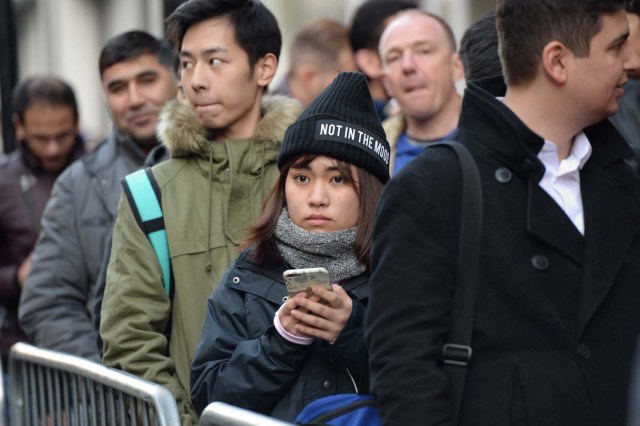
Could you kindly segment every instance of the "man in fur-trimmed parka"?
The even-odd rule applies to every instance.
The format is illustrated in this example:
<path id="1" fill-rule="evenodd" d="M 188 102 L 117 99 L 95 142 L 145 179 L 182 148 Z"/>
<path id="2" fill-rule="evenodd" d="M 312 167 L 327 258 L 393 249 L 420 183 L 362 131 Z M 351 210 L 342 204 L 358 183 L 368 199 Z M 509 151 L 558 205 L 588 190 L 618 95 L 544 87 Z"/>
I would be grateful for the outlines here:
<path id="1" fill-rule="evenodd" d="M 128 199 L 122 196 L 113 236 L 113 245 L 102 309 L 101 336 L 104 342 L 104 363 L 166 386 L 176 396 L 182 425 L 197 424 L 198 417 L 189 399 L 190 368 L 204 319 L 207 299 L 226 270 L 239 253 L 237 248 L 245 236 L 246 229 L 260 213 L 263 198 L 277 178 L 276 159 L 284 132 L 300 112 L 300 104 L 285 97 L 262 97 L 276 70 L 281 42 L 280 32 L 275 17 L 258 1 L 244 1 L 235 6 L 214 1 L 191 0 L 180 6 L 168 19 L 168 38 L 179 47 L 183 88 L 189 105 L 173 102 L 163 110 L 158 134 L 171 153 L 171 159 L 152 168 L 160 193 L 173 274 L 173 298 L 165 294 L 160 266 L 152 247 L 136 220 Z"/>

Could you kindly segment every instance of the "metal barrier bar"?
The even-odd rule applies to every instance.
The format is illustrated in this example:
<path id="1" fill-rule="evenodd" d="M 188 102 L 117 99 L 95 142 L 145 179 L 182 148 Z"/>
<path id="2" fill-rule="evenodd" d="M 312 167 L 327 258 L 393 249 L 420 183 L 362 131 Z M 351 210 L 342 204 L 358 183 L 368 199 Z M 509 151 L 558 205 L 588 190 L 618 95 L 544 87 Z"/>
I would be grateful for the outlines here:
<path id="1" fill-rule="evenodd" d="M 293 426 L 292 424 L 228 404 L 221 402 L 213 402 L 208 405 L 203 412 L 200 418 L 199 426 Z"/>
<path id="2" fill-rule="evenodd" d="M 10 396 L 12 425 L 18 426 L 61 425 L 84 426 L 131 425 L 178 426 L 180 422 L 177 406 L 173 395 L 164 387 L 122 371 L 112 369 L 80 357 L 38 348 L 24 343 L 16 343 L 11 350 L 9 366 L 11 394 Z M 0 402 L 2 391 L 0 387 Z"/>

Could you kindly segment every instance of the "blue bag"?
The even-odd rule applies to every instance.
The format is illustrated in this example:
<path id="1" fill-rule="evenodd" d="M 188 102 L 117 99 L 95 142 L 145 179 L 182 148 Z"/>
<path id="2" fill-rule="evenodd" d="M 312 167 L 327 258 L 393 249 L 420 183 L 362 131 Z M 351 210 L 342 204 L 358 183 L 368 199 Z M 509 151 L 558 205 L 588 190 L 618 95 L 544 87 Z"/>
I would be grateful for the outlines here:
<path id="1" fill-rule="evenodd" d="M 352 394 L 337 394 L 317 399 L 308 405 L 299 413 L 294 422 L 299 425 L 319 425 L 342 426 L 383 426 L 380 417 L 374 398 L 370 395 Z"/>

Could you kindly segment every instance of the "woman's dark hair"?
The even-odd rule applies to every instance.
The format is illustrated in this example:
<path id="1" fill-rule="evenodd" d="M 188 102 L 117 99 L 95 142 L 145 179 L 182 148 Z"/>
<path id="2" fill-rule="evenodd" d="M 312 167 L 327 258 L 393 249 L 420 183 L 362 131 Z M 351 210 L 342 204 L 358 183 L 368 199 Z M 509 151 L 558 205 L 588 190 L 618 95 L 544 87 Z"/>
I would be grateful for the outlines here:
<path id="1" fill-rule="evenodd" d="M 251 256 L 256 263 L 261 264 L 277 259 L 279 255 L 275 243 L 275 232 L 282 209 L 286 207 L 285 185 L 290 168 L 306 167 L 319 156 L 309 154 L 297 157 L 285 164 L 280 171 L 279 178 L 270 191 L 265 201 L 262 212 L 256 222 L 249 230 L 249 235 L 242 246 L 243 249 L 252 248 Z M 353 186 L 360 199 L 358 227 L 354 243 L 354 252 L 359 261 L 369 270 L 370 264 L 369 254 L 370 254 L 376 206 L 384 185 L 378 178 L 361 168 L 356 167 L 358 175 L 356 179 L 353 175 L 350 163 L 334 160 L 342 177 Z"/>

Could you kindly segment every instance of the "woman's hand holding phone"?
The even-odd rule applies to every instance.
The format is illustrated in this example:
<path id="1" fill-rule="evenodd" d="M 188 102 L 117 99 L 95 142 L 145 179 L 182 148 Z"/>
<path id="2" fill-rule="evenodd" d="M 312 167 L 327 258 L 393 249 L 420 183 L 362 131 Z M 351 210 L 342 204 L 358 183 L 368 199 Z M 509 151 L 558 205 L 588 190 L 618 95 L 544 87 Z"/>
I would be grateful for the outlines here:
<path id="1" fill-rule="evenodd" d="M 289 293 L 289 299 L 282 306 L 279 311 L 279 320 L 282 327 L 288 332 L 299 337 L 316 337 L 333 344 L 339 335 L 350 316 L 352 308 L 352 300 L 339 285 L 330 283 L 329 275 L 326 269 L 322 268 L 292 269 L 284 272 L 283 277 Z"/>
<path id="2" fill-rule="evenodd" d="M 333 292 L 319 286 L 312 287 L 312 295 L 309 299 L 303 292 L 285 303 L 293 302 L 294 307 L 287 312 L 294 321 L 291 321 L 296 335 L 315 337 L 322 339 L 332 344 L 336 341 L 349 318 L 352 310 L 352 299 L 339 284 L 332 284 Z"/>

